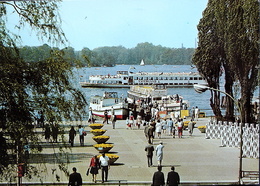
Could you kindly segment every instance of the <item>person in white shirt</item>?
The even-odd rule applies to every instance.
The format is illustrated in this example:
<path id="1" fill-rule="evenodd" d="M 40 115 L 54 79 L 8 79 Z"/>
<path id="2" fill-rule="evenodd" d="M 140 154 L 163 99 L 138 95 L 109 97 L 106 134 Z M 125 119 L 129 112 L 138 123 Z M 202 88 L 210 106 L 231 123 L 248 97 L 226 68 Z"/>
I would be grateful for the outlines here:
<path id="1" fill-rule="evenodd" d="M 196 105 L 195 110 L 195 120 L 199 121 L 198 120 L 200 110 Z"/>
<path id="2" fill-rule="evenodd" d="M 159 121 L 161 120 L 157 120 L 156 127 L 155 125 L 156 129 L 156 132 L 158 136 L 158 138 L 161 138 L 162 126 L 161 122 Z"/>
<path id="3" fill-rule="evenodd" d="M 84 146 L 84 135 L 85 131 L 83 127 L 80 125 L 79 126 L 79 130 L 77 131 L 79 131 L 80 145 L 83 146 Z"/>
<path id="4" fill-rule="evenodd" d="M 180 118 L 177 123 L 178 127 L 178 137 L 181 138 L 182 138 L 183 126 L 184 126 L 183 119 Z"/>
<path id="5" fill-rule="evenodd" d="M 102 172 L 102 183 L 104 183 L 104 181 L 107 182 L 108 175 L 108 171 L 110 167 L 109 158 L 104 154 L 106 153 L 102 153 L 102 155 L 99 159 Z"/>

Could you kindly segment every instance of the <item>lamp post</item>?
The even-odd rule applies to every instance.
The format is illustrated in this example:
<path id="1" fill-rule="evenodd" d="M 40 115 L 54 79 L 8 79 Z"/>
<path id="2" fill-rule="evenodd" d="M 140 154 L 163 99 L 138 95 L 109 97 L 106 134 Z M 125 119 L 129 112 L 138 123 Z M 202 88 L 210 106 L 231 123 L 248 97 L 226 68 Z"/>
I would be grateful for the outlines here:
<path id="1" fill-rule="evenodd" d="M 238 101 L 234 99 L 231 95 L 225 92 L 218 89 L 217 89 L 203 85 L 197 84 L 195 84 L 193 85 L 196 92 L 201 93 L 202 93 L 208 90 L 212 90 L 220 92 L 226 95 L 231 98 L 237 107 L 239 111 L 241 124 L 240 125 L 240 147 L 239 164 L 239 184 L 241 183 L 242 175 L 242 157 L 243 153 L 242 149 L 243 143 L 242 137 L 243 139 L 243 134 L 242 119 L 241 115 L 242 113 L 241 108 L 239 106 Z"/>

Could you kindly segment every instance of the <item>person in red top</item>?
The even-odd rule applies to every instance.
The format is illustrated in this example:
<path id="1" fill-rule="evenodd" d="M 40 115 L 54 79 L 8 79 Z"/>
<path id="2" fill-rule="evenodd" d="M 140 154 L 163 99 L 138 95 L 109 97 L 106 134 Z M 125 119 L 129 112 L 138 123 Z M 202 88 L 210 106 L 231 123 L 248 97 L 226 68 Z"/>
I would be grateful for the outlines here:
<path id="1" fill-rule="evenodd" d="M 93 177 L 92 181 L 96 183 L 96 178 L 98 173 L 98 169 L 100 168 L 99 160 L 95 154 L 91 159 L 89 167 L 90 167 L 90 172 L 92 175 L 92 179 Z"/>

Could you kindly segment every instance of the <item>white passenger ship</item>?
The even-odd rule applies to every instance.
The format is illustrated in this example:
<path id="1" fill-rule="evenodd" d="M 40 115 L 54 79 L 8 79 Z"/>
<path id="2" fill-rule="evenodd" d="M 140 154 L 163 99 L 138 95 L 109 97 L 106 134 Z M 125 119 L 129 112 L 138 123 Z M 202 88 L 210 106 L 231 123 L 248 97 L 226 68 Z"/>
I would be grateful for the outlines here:
<path id="1" fill-rule="evenodd" d="M 172 72 L 138 72 L 134 73 L 129 71 L 117 71 L 117 75 L 95 75 L 89 76 L 89 80 L 88 81 L 80 82 L 80 83 L 82 87 L 119 87 L 117 88 L 123 87 L 121 88 L 129 87 L 132 85 L 166 85 L 167 87 L 184 86 L 192 86 L 195 84 L 206 84 L 206 83 L 205 79 L 200 76 L 199 73 L 195 72 L 191 72 L 187 73 L 186 72 L 180 73 L 181 72 L 176 73 Z"/>

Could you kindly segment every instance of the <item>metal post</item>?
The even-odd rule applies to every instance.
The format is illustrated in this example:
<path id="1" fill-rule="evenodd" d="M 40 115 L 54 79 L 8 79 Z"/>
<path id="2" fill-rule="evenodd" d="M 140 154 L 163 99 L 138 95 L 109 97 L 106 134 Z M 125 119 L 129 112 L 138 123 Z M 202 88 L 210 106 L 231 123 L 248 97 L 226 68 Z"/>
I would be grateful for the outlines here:
<path id="1" fill-rule="evenodd" d="M 240 146 L 239 161 L 239 184 L 241 184 L 242 176 L 242 163 L 243 149 L 242 151 L 243 143 L 243 126 L 242 117 L 242 113 L 241 109 L 237 100 L 236 100 L 229 94 L 220 90 L 214 88 L 208 87 L 208 89 L 214 90 L 223 93 L 232 99 L 237 107 L 239 111 L 240 116 L 239 116 L 241 124 L 240 122 Z"/>
<path id="2" fill-rule="evenodd" d="M 210 89 L 211 90 L 217 91 L 223 93 L 232 99 L 237 107 L 239 111 L 240 117 L 239 115 L 241 123 L 240 124 L 240 146 L 239 163 L 239 184 L 241 184 L 242 176 L 242 163 L 243 149 L 242 151 L 243 143 L 243 124 L 242 115 L 242 111 L 239 105 L 237 100 L 236 100 L 229 94 L 223 91 L 210 87 L 203 85 L 195 84 L 194 87 L 195 91 L 199 93 L 205 92 L 205 91 Z"/>

